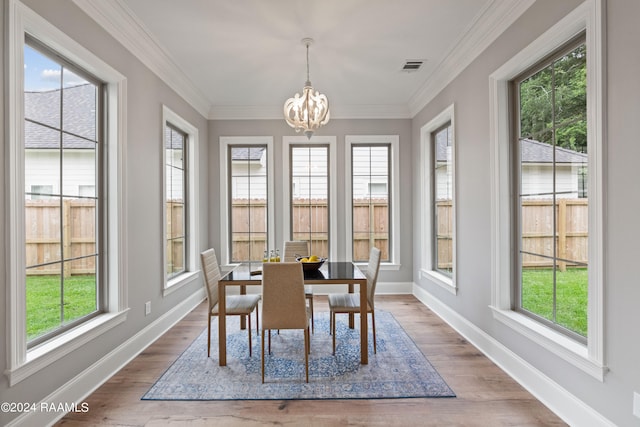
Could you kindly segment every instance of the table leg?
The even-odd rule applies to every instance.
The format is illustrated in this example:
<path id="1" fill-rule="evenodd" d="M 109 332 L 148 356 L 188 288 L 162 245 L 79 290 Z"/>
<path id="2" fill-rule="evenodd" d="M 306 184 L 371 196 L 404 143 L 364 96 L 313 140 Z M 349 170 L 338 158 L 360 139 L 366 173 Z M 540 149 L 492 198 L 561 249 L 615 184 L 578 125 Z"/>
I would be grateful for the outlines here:
<path id="1" fill-rule="evenodd" d="M 220 283 L 218 285 L 218 320 L 219 328 L 218 326 L 219 344 L 219 366 L 226 366 L 226 287 Z"/>
<path id="2" fill-rule="evenodd" d="M 354 330 L 355 324 L 354 318 L 355 319 L 354 313 L 349 313 L 348 316 L 348 320 L 349 328 Z M 350 293 L 354 293 L 354 285 L 353 283 L 349 283 L 348 286 L 348 292 Z"/>
<path id="3" fill-rule="evenodd" d="M 367 303 L 368 305 L 367 296 L 367 285 L 366 281 L 360 284 L 360 311 L 361 345 L 361 364 L 368 364 L 368 326 Z"/>

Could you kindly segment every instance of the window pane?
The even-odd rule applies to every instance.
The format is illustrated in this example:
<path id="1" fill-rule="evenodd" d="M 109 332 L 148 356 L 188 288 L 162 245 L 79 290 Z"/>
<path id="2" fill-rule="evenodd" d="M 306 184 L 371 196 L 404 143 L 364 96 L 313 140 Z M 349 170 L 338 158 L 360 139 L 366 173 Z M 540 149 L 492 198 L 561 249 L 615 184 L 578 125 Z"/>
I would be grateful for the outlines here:
<path id="1" fill-rule="evenodd" d="M 25 119 L 57 128 L 61 128 L 61 86 L 62 66 L 36 50 L 29 46 L 25 45 L 24 52 L 24 97 Z"/>
<path id="2" fill-rule="evenodd" d="M 452 150 L 452 139 L 451 124 L 449 123 L 433 134 L 433 157 L 434 161 L 433 170 L 433 198 L 435 202 L 433 208 L 433 243 L 434 249 L 433 254 L 434 258 L 433 262 L 434 270 L 451 277 L 453 270 L 453 175 Z"/>
<path id="3" fill-rule="evenodd" d="M 62 153 L 63 163 L 62 167 L 63 171 L 63 194 L 66 196 L 80 196 L 81 187 L 91 186 L 95 188 L 96 182 L 96 170 L 97 146 L 95 142 L 86 140 L 67 134 L 63 134 L 63 148 Z"/>
<path id="4" fill-rule="evenodd" d="M 95 140 L 97 133 L 96 107 L 97 99 L 97 90 L 96 86 L 90 83 L 68 69 L 63 69 L 63 122 L 62 129 L 66 132 L 91 140 Z"/>
<path id="5" fill-rule="evenodd" d="M 328 258 L 329 238 L 329 203 L 328 146 L 291 146 L 290 156 L 291 160 L 291 228 L 291 234 L 292 240 L 308 241 L 311 254 Z"/>
<path id="6" fill-rule="evenodd" d="M 42 189 L 46 188 L 50 189 L 49 194 L 60 194 L 60 132 L 32 122 L 25 121 L 25 190 L 28 196 L 34 187 Z M 30 197 L 34 200 L 42 195 L 34 194 Z"/>
<path id="7" fill-rule="evenodd" d="M 389 260 L 389 184 L 389 156 L 390 148 L 389 144 L 371 145 L 357 144 L 352 146 L 352 185 L 353 257 L 353 261 L 368 261 L 371 246 L 381 249 L 381 259 L 385 261 Z"/>
<path id="8" fill-rule="evenodd" d="M 69 323 L 86 316 L 94 312 L 98 309 L 97 302 L 97 285 L 95 265 L 95 257 L 88 257 L 80 263 L 73 261 L 76 265 L 72 267 L 70 266 L 65 266 L 65 270 L 69 268 L 77 270 L 81 263 L 84 267 L 81 274 L 76 274 L 65 277 L 63 301 L 65 307 L 64 314 L 64 323 Z"/>
<path id="9" fill-rule="evenodd" d="M 27 269 L 26 282 L 26 320 L 27 340 L 30 341 L 44 334 L 52 331 L 58 328 L 62 325 L 62 286 L 61 263 L 49 265 L 47 271 Z"/>
<path id="10" fill-rule="evenodd" d="M 264 251 L 268 250 L 267 243 L 267 157 L 266 146 L 258 145 L 254 146 L 229 146 L 229 153 L 230 162 L 229 173 L 231 205 L 230 221 L 231 225 L 231 262 L 256 261 L 262 260 Z"/>
<path id="11" fill-rule="evenodd" d="M 520 246 L 520 308 L 548 320 L 557 329 L 586 337 L 588 257 L 588 192 L 586 187 L 588 167 L 586 132 L 586 65 L 585 48 L 583 44 L 549 61 L 544 69 L 523 79 L 518 85 L 520 134 L 518 147 L 520 155 L 519 175 L 520 189 L 519 224 Z"/>
<path id="12" fill-rule="evenodd" d="M 168 124 L 165 128 L 165 163 L 166 222 L 166 272 L 169 279 L 185 271 L 186 247 L 185 243 L 186 235 L 186 205 L 185 194 L 186 172 L 183 160 L 186 148 L 186 135 Z"/>

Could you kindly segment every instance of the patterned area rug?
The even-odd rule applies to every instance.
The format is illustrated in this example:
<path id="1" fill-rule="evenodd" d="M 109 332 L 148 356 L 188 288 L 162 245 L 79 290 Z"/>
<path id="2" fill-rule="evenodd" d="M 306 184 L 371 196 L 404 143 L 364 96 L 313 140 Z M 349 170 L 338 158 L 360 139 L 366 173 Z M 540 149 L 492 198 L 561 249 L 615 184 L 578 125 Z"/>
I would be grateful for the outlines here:
<path id="1" fill-rule="evenodd" d="M 377 354 L 373 354 L 372 333 L 369 333 L 369 365 L 360 365 L 359 321 L 356 315 L 356 329 L 348 329 L 347 315 L 337 315 L 337 328 L 336 355 L 332 355 L 332 342 L 329 333 L 329 314 L 325 312 L 315 313 L 315 332 L 312 336 L 309 364 L 309 384 L 305 383 L 303 342 L 303 332 L 299 330 L 283 330 L 279 333 L 272 331 L 272 353 L 265 358 L 265 384 L 261 384 L 260 338 L 256 335 L 253 321 L 252 358 L 248 354 L 248 339 L 246 330 L 240 330 L 238 316 L 230 316 L 227 321 L 227 367 L 219 367 L 217 353 L 217 317 L 212 322 L 212 335 L 211 358 L 206 357 L 207 330 L 203 332 L 156 382 L 141 399 L 146 400 L 282 400 L 305 399 L 357 399 L 435 397 L 455 397 L 454 393 L 390 313 L 376 310 Z"/>

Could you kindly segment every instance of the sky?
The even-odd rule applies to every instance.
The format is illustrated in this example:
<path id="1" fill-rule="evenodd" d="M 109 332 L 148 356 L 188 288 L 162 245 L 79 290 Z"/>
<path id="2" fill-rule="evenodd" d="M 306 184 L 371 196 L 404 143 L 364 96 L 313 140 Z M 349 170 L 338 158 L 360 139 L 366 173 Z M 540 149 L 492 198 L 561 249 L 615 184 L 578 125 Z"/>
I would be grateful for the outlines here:
<path id="1" fill-rule="evenodd" d="M 62 66 L 29 46 L 25 45 L 24 52 L 24 77 L 25 91 L 43 91 L 57 89 L 61 88 L 61 82 L 60 78 L 62 71 Z M 67 69 L 64 72 L 65 76 L 64 81 L 66 87 L 75 86 L 79 84 L 86 83 L 86 81 Z"/>

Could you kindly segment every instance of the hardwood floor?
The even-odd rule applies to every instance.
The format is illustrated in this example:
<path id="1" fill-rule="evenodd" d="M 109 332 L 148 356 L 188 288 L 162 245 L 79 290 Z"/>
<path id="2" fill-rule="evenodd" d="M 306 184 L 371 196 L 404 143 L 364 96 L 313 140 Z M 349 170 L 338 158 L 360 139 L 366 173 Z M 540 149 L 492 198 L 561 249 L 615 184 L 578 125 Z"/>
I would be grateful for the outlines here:
<path id="1" fill-rule="evenodd" d="M 450 327 L 412 296 L 376 296 L 376 307 L 391 312 L 457 395 L 457 398 L 411 399 L 280 401 L 143 401 L 139 399 L 206 326 L 206 303 L 202 304 L 115 375 L 85 400 L 89 406 L 88 413 L 70 413 L 56 425 L 72 426 L 105 425 L 134 426 L 213 426 L 299 425 L 320 426 L 359 425 L 366 426 L 542 426 L 565 425 L 561 420 Z M 318 312 L 327 309 L 326 297 L 316 296 L 315 307 Z"/>

